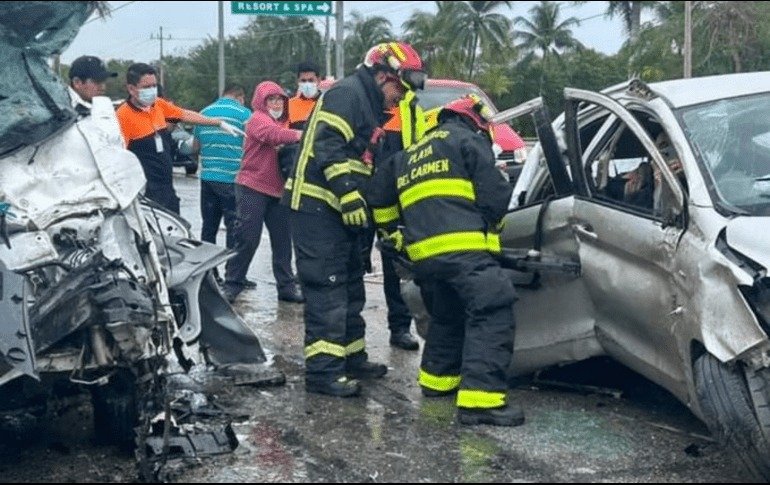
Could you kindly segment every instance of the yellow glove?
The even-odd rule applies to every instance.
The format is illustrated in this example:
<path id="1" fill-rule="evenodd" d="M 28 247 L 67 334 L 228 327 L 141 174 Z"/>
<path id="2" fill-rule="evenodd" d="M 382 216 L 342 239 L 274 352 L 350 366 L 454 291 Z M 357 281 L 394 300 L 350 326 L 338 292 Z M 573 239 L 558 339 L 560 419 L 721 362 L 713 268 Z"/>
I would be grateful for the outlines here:
<path id="1" fill-rule="evenodd" d="M 387 235 L 388 240 L 398 252 L 402 252 L 404 245 L 404 238 L 403 233 L 399 230 L 394 231 L 394 232 Z"/>
<path id="2" fill-rule="evenodd" d="M 348 226 L 359 227 L 364 228 L 368 226 L 368 221 L 369 217 L 366 203 L 357 189 L 343 196 L 340 200 L 343 223 Z"/>

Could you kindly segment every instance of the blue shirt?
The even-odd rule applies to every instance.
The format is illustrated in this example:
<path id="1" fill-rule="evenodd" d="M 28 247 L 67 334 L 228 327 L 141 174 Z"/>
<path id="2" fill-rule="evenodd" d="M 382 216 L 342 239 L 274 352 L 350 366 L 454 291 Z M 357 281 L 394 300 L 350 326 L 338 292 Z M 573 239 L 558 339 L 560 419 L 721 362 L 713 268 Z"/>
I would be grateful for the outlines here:
<path id="1" fill-rule="evenodd" d="M 201 180 L 228 183 L 233 183 L 240 167 L 243 154 L 243 137 L 229 135 L 218 127 L 198 125 L 194 129 L 193 133 L 200 145 Z M 205 116 L 221 119 L 244 131 L 245 124 L 251 115 L 251 111 L 234 99 L 223 97 L 204 108 L 200 113 Z"/>

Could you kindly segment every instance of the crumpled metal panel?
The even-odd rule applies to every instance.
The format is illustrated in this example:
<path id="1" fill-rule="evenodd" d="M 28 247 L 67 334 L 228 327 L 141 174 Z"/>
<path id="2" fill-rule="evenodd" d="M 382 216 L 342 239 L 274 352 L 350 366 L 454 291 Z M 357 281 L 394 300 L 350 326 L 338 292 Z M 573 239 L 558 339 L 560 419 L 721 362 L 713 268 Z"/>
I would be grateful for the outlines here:
<path id="1" fill-rule="evenodd" d="M 37 378 L 37 374 L 35 370 L 35 355 L 32 346 L 24 289 L 25 282 L 24 277 L 6 268 L 0 260 L 0 314 L 2 318 L 0 322 L 0 385 L 16 377 L 26 375 Z"/>
<path id="2" fill-rule="evenodd" d="M 66 86 L 48 66 L 48 59 L 52 54 L 59 53 L 71 43 L 81 26 L 94 10 L 94 2 L 3 2 L 0 6 L 0 62 L 3 68 L 0 72 L 0 156 L 44 140 L 74 122 L 76 115 L 70 104 Z"/>

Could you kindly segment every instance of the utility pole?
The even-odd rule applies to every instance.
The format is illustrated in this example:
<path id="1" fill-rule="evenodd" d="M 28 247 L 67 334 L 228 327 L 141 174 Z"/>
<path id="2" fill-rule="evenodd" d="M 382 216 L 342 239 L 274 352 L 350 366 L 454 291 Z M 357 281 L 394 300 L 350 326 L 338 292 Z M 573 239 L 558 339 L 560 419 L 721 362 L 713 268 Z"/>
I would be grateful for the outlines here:
<path id="1" fill-rule="evenodd" d="M 336 47 L 336 73 L 337 79 L 342 79 L 344 76 L 344 22 L 343 1 L 338 0 L 335 1 Z"/>
<path id="2" fill-rule="evenodd" d="M 692 1 L 684 1 L 684 11 L 685 15 L 684 24 L 684 47 L 683 51 L 684 63 L 684 71 L 683 78 L 692 78 Z"/>
<path id="3" fill-rule="evenodd" d="M 221 98 L 225 88 L 225 67 L 224 44 L 224 13 L 223 0 L 218 0 L 218 35 L 219 39 L 218 52 L 218 93 Z"/>
<path id="4" fill-rule="evenodd" d="M 325 76 L 328 78 L 332 77 L 331 62 L 331 55 L 330 32 L 330 23 L 329 16 L 325 16 Z"/>
<path id="5" fill-rule="evenodd" d="M 164 38 L 162 25 L 159 29 L 159 35 L 157 38 L 160 42 L 160 52 L 158 65 L 159 75 L 159 82 L 165 91 L 166 88 L 164 76 L 163 55 L 163 42 Z M 151 34 L 150 40 L 155 40 L 154 34 Z M 169 36 L 164 39 L 166 40 L 170 40 L 172 36 Z"/>

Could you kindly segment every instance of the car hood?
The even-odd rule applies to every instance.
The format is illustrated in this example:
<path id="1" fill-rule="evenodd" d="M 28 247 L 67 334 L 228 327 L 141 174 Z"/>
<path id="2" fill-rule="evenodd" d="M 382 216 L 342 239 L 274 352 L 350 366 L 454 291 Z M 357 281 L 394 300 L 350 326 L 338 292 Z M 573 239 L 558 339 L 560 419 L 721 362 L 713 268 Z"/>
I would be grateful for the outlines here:
<path id="1" fill-rule="evenodd" d="M 767 268 L 770 269 L 770 237 L 767 230 L 770 225 L 770 217 L 737 217 L 728 222 L 726 230 L 727 243 L 734 249 Z"/>

